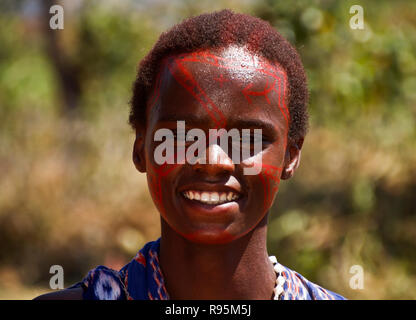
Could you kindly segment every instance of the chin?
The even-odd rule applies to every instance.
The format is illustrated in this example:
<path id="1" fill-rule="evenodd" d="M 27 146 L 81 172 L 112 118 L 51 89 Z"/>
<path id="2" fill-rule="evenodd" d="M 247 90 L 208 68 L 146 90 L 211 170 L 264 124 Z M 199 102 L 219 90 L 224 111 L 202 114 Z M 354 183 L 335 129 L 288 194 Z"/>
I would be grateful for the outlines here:
<path id="1" fill-rule="evenodd" d="M 234 235 L 230 234 L 227 230 L 210 229 L 212 230 L 201 230 L 197 231 L 187 234 L 182 235 L 189 241 L 200 244 L 215 245 L 226 244 L 231 242 L 238 238 Z"/>

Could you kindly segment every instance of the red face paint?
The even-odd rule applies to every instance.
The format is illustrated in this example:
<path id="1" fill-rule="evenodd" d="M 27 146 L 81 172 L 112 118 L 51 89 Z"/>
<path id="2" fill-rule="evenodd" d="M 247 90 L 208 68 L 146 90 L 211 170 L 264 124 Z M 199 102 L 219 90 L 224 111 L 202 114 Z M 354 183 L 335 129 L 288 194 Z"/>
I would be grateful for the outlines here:
<path id="1" fill-rule="evenodd" d="M 199 166 L 197 171 L 191 164 L 156 164 L 153 160 L 154 141 L 151 136 L 146 146 L 149 189 L 153 199 L 163 218 L 174 231 L 191 241 L 209 243 L 226 243 L 243 235 L 255 228 L 270 208 L 278 190 L 286 146 L 286 140 L 290 118 L 286 103 L 286 74 L 279 65 L 273 65 L 261 58 L 254 56 L 246 51 L 233 57 L 233 53 L 211 52 L 207 50 L 186 54 L 172 56 L 165 60 L 157 77 L 151 94 L 148 101 L 148 119 L 149 127 L 146 134 L 152 133 L 153 127 L 158 124 L 159 119 L 175 117 L 194 127 L 193 118 L 203 119 L 198 125 L 202 130 L 228 128 L 239 121 L 271 121 L 273 130 L 271 141 L 262 152 L 262 171 L 256 176 L 242 176 L 241 164 L 236 164 L 233 172 L 224 173 L 219 168 Z M 214 215 L 194 214 L 188 205 L 186 200 L 178 190 L 182 184 L 196 185 L 202 181 L 217 185 L 224 184 L 228 176 L 236 178 L 244 189 L 237 203 L 230 212 L 226 212 L 224 216 Z"/>
<path id="2" fill-rule="evenodd" d="M 268 210 L 271 206 L 274 198 L 278 190 L 278 186 L 279 186 L 282 169 L 268 164 L 262 164 L 263 169 L 259 176 L 262 182 L 264 190 L 264 195 L 263 206 L 264 210 Z"/>
<path id="3" fill-rule="evenodd" d="M 169 64 L 169 68 L 171 71 L 176 80 L 201 104 L 215 124 L 215 128 L 221 128 L 225 127 L 226 123 L 225 117 L 218 107 L 212 101 L 194 78 L 192 74 L 184 65 L 181 59 L 174 59 L 172 63 Z M 172 72 L 173 64 L 181 71 L 179 74 L 176 72 Z"/>
<path id="4" fill-rule="evenodd" d="M 229 79 L 225 78 L 223 74 L 221 74 L 218 78 L 214 78 L 215 81 L 219 82 L 220 87 L 222 88 L 223 84 L 224 83 L 230 81 Z"/>

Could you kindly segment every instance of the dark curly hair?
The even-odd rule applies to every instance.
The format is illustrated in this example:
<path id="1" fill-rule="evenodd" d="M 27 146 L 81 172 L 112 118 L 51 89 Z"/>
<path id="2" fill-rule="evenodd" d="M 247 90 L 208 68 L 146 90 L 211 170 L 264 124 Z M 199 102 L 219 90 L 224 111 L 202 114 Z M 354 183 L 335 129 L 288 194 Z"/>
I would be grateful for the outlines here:
<path id="1" fill-rule="evenodd" d="M 285 69 L 289 84 L 289 106 L 290 120 L 289 137 L 295 139 L 302 138 L 306 135 L 308 124 L 308 114 L 307 110 L 308 92 L 305 72 L 299 56 L 297 52 L 288 41 L 283 38 L 269 23 L 258 18 L 244 14 L 235 13 L 229 10 L 220 11 L 201 15 L 187 19 L 176 25 L 166 32 L 162 33 L 155 45 L 147 55 L 140 63 L 137 76 L 133 86 L 133 93 L 130 103 L 131 107 L 129 119 L 129 123 L 134 129 L 141 125 L 145 124 L 145 118 L 146 103 L 161 62 L 167 55 L 188 53 L 203 49 L 223 48 L 232 45 L 246 46 L 248 50 L 265 58 L 271 63 L 278 63 Z"/>

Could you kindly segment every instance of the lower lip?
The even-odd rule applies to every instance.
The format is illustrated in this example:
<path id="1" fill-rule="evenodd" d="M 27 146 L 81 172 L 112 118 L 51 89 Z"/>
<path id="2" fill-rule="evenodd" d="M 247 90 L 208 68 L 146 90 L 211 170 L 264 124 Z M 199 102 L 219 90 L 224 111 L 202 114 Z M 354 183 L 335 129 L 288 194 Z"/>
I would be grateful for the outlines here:
<path id="1" fill-rule="evenodd" d="M 203 203 L 199 201 L 195 200 L 191 200 L 180 194 L 181 199 L 184 204 L 192 209 L 192 212 L 199 213 L 206 215 L 212 216 L 217 215 L 223 215 L 228 213 L 232 213 L 240 210 L 240 206 L 243 199 L 242 197 L 233 201 L 228 202 L 220 204 L 211 204 Z"/>

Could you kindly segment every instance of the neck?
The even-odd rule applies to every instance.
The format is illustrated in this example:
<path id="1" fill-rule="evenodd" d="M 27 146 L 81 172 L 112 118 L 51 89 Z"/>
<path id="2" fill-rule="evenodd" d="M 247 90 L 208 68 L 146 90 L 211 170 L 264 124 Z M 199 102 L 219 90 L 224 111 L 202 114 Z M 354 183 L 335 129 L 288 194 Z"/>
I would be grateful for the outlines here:
<path id="1" fill-rule="evenodd" d="M 237 299 L 246 300 L 254 300 L 259 299 L 266 300 L 271 299 L 276 278 L 272 264 L 268 257 L 266 242 L 267 228 L 267 214 L 261 223 L 250 232 L 242 237 L 225 244 L 218 245 L 194 243 L 184 238 L 171 229 L 165 221 L 161 219 L 162 233 L 160 245 L 160 263 L 163 273 L 166 287 L 171 299 L 179 300 L 184 299 L 191 299 L 206 300 L 210 299 L 229 300 Z"/>

